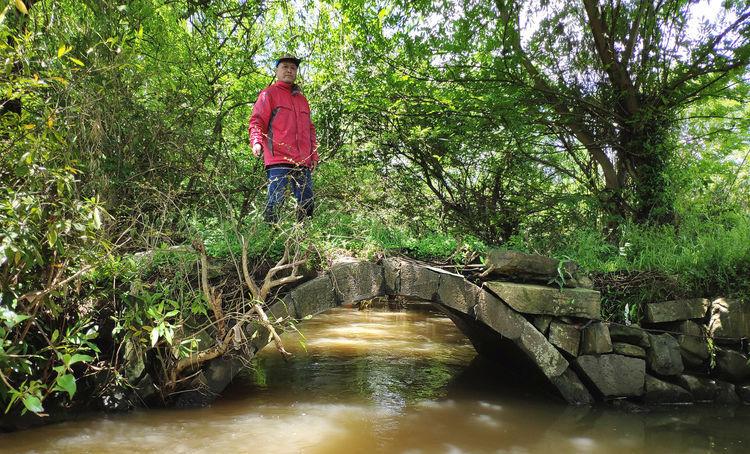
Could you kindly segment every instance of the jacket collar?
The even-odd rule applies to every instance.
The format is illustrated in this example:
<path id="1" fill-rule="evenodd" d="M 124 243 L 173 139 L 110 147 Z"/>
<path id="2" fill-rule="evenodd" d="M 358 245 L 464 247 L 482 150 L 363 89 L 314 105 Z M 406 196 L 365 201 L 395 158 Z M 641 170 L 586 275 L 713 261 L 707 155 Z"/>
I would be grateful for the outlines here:
<path id="1" fill-rule="evenodd" d="M 290 91 L 293 95 L 302 93 L 300 87 L 296 84 L 291 84 L 281 81 L 277 81 L 274 85 L 285 90 Z"/>

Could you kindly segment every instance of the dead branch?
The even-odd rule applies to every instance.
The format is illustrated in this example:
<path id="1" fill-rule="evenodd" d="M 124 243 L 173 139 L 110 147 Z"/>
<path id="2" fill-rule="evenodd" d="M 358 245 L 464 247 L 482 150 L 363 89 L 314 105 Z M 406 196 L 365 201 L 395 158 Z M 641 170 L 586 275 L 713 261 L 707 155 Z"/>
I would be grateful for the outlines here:
<path id="1" fill-rule="evenodd" d="M 169 373 L 169 381 L 167 385 L 167 389 L 173 389 L 177 383 L 178 378 L 183 371 L 194 368 L 225 353 L 234 337 L 233 329 L 227 332 L 226 327 L 226 322 L 222 306 L 222 292 L 210 286 L 208 282 L 208 260 L 205 247 L 200 240 L 195 239 L 192 244 L 193 248 L 200 254 L 200 272 L 201 286 L 204 296 L 212 310 L 215 323 L 217 327 L 217 337 L 222 340 L 217 344 L 207 349 L 179 360 Z M 241 326 L 243 322 L 241 319 L 234 327 Z"/>
<path id="2" fill-rule="evenodd" d="M 208 279 L 208 260 L 205 248 L 202 242 L 197 239 L 193 241 L 193 247 L 199 252 L 201 264 L 200 270 L 201 276 L 201 286 L 205 297 L 213 312 L 215 321 L 217 322 L 218 337 L 223 338 L 226 333 L 226 326 L 222 306 L 222 293 L 209 286 Z"/>
<path id="3" fill-rule="evenodd" d="M 205 247 L 200 240 L 193 240 L 193 246 L 200 255 L 200 275 L 202 291 L 213 312 L 214 323 L 216 323 L 219 342 L 215 345 L 207 349 L 179 360 L 169 373 L 169 381 L 166 389 L 174 389 L 178 382 L 180 376 L 184 371 L 194 369 L 211 360 L 219 357 L 227 353 L 232 345 L 239 347 L 244 338 L 242 329 L 249 317 L 239 317 L 236 324 L 228 331 L 226 327 L 226 320 L 222 305 L 222 293 L 208 284 L 208 260 Z M 248 267 L 247 248 L 247 241 L 242 237 L 242 274 L 245 282 L 253 298 L 252 307 L 262 326 L 269 331 L 277 349 L 285 360 L 292 356 L 286 351 L 279 335 L 262 307 L 270 292 L 273 288 L 299 280 L 302 276 L 298 275 L 299 267 L 306 262 L 305 258 L 289 261 L 291 245 L 287 243 L 282 257 L 273 268 L 269 270 L 264 279 L 263 285 L 259 288 L 250 275 Z M 277 273 L 291 268 L 291 276 L 275 279 Z"/>
<path id="4" fill-rule="evenodd" d="M 254 299 L 261 300 L 260 295 L 260 290 L 252 279 L 248 270 L 247 249 L 247 242 L 245 238 L 241 236 L 242 248 L 242 270 L 244 279 Z"/>
<path id="5" fill-rule="evenodd" d="M 269 282 L 269 277 L 279 271 L 278 268 L 279 264 L 268 272 L 263 286 L 260 290 L 252 279 L 248 271 L 247 258 L 247 243 L 243 237 L 242 242 L 242 266 L 243 276 L 248 287 L 253 297 L 253 308 L 260 319 L 261 325 L 269 331 L 276 347 L 284 359 L 288 359 L 291 355 L 284 347 L 280 337 L 271 323 L 261 305 L 265 300 L 273 282 Z M 280 263 L 288 257 L 288 248 L 286 246 L 284 256 Z"/>
<path id="6" fill-rule="evenodd" d="M 284 254 L 274 267 L 269 270 L 265 277 L 263 285 L 260 291 L 260 300 L 264 302 L 272 289 L 278 286 L 294 282 L 303 277 L 298 274 L 299 266 L 305 264 L 307 260 L 307 254 L 298 260 L 297 256 L 297 252 L 295 252 L 294 260 L 290 263 L 289 261 L 290 243 L 289 240 L 285 245 Z M 278 279 L 274 279 L 278 272 L 292 268 L 290 276 Z"/>
<path id="7" fill-rule="evenodd" d="M 182 372 L 196 367 L 202 364 L 225 354 L 228 350 L 233 340 L 235 339 L 237 330 L 241 331 L 244 321 L 240 319 L 233 329 L 226 333 L 220 343 L 210 348 L 180 360 L 178 362 L 172 370 L 169 384 L 171 389 L 176 384 L 178 378 Z"/>

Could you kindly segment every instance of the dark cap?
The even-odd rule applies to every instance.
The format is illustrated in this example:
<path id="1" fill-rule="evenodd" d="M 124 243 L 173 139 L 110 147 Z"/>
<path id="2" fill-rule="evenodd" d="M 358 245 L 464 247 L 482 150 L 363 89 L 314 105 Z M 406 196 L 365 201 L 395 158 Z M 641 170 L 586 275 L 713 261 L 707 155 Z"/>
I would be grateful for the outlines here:
<path id="1" fill-rule="evenodd" d="M 289 61 L 294 62 L 298 68 L 301 62 L 303 60 L 290 54 L 284 54 L 275 60 L 275 67 L 279 67 L 277 66 L 283 61 Z"/>

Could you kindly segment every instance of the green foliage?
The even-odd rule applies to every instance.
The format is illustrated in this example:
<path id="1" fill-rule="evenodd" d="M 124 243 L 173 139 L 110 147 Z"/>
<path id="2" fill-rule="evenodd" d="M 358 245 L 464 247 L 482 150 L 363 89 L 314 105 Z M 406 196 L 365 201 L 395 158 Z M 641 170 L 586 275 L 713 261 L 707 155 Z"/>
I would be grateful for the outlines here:
<path id="1" fill-rule="evenodd" d="M 559 257 L 569 257 L 579 263 L 587 271 L 594 273 L 606 299 L 606 312 L 615 318 L 621 318 L 626 311 L 635 311 L 643 303 L 682 297 L 706 297 L 727 296 L 745 298 L 750 287 L 748 272 L 750 268 L 750 245 L 746 240 L 750 235 L 750 215 L 741 211 L 733 211 L 712 217 L 691 212 L 678 226 L 645 226 L 634 224 L 624 224 L 617 233 L 618 242 L 614 242 L 596 229 L 574 229 L 560 236 L 556 242 L 550 243 L 530 241 L 525 245 L 527 249 Z"/>
<path id="2" fill-rule="evenodd" d="M 199 239 L 211 258 L 209 274 L 229 276 L 221 266 L 238 265 L 244 236 L 251 265 L 259 275 L 282 256 L 288 236 L 300 242 L 318 269 L 343 253 L 364 258 L 402 254 L 421 259 L 466 263 L 490 245 L 572 259 L 592 273 L 603 291 L 608 316 L 634 318 L 642 302 L 676 296 L 746 295 L 750 288 L 750 144 L 747 21 L 731 22 L 748 11 L 743 2 L 727 2 L 700 28 L 692 29 L 694 1 L 667 1 L 656 10 L 639 11 L 649 3 L 622 2 L 616 15 L 609 3 L 599 8 L 611 30 L 600 37 L 613 42 L 622 74 L 596 50 L 592 18 L 581 3 L 551 2 L 338 2 L 304 1 L 302 15 L 284 2 L 186 1 L 79 2 L 36 2 L 25 12 L 9 3 L 0 21 L 0 146 L 0 400 L 7 411 L 44 412 L 49 398 L 63 404 L 92 393 L 81 385 L 92 363 L 114 357 L 124 342 L 156 353 L 166 367 L 204 347 L 211 341 L 211 309 L 199 285 L 198 256 L 189 245 Z M 299 81 L 312 106 L 323 161 L 315 172 L 316 215 L 302 226 L 294 226 L 291 199 L 278 227 L 261 222 L 265 194 L 263 165 L 247 147 L 247 120 L 256 94 L 272 80 L 271 61 L 281 51 L 304 56 Z M 631 31 L 635 48 L 653 47 L 652 58 L 623 58 Z M 522 17 L 539 19 L 521 33 Z M 728 26 L 724 42 L 710 44 Z M 226 285 L 243 286 L 233 274 Z"/>
<path id="3" fill-rule="evenodd" d="M 6 76 L 0 82 L 3 107 L 0 117 L 0 140 L 3 150 L 0 156 L 0 290 L 0 396 L 7 412 L 18 403 L 23 404 L 22 411 L 43 412 L 45 399 L 58 392 L 65 392 L 71 400 L 77 392 L 76 377 L 80 377 L 83 369 L 77 366 L 93 363 L 99 350 L 95 343 L 97 329 L 88 311 L 80 310 L 72 284 L 81 283 L 86 271 L 96 265 L 110 248 L 102 227 L 109 217 L 97 193 L 83 190 L 79 181 L 85 176 L 85 166 L 80 156 L 70 152 L 71 137 L 69 131 L 78 112 L 76 108 L 60 103 L 83 62 L 70 55 L 70 47 L 51 48 L 37 41 L 38 37 L 26 30 L 26 18 L 15 17 L 0 23 L 0 55 L 6 63 Z"/>

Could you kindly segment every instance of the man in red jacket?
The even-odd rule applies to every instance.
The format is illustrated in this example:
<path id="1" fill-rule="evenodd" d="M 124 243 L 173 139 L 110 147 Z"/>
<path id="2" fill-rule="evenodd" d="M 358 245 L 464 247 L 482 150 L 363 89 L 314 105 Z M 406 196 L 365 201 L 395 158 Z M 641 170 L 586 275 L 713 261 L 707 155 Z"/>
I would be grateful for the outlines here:
<path id="1" fill-rule="evenodd" d="M 279 209 L 283 203 L 287 185 L 290 185 L 298 204 L 297 218 L 300 222 L 306 217 L 312 216 L 314 205 L 311 173 L 318 161 L 316 134 L 315 128 L 311 120 L 309 103 L 295 83 L 300 59 L 290 55 L 285 55 L 276 60 L 276 82 L 261 91 L 255 104 L 249 123 L 250 142 L 254 156 L 259 157 L 262 153 L 269 182 L 267 202 L 264 213 L 266 221 L 274 223 L 279 219 Z"/>

